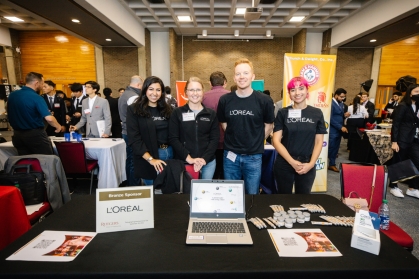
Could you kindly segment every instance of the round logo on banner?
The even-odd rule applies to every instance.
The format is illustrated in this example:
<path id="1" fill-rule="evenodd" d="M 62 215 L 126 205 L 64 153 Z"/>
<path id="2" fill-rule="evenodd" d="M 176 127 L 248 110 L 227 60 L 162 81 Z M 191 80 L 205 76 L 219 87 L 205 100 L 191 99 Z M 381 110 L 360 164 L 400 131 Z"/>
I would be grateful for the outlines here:
<path id="1" fill-rule="evenodd" d="M 320 74 L 319 75 L 319 70 L 316 66 L 311 64 L 306 64 L 308 65 L 304 65 L 304 66 L 300 71 L 300 76 L 304 77 L 308 82 L 310 86 L 314 84 L 318 81 Z"/>

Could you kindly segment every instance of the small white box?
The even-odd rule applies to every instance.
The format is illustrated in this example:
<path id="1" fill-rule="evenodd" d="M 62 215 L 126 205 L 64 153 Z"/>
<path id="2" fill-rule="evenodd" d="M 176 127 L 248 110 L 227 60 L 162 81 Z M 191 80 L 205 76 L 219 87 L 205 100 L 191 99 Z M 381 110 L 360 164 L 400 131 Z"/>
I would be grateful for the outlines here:
<path id="1" fill-rule="evenodd" d="M 352 233 L 351 243 L 351 247 L 355 248 L 377 255 L 379 254 L 381 244 L 380 239 L 379 227 L 380 221 L 379 216 L 375 213 L 361 210 L 356 213 L 354 225 Z"/>

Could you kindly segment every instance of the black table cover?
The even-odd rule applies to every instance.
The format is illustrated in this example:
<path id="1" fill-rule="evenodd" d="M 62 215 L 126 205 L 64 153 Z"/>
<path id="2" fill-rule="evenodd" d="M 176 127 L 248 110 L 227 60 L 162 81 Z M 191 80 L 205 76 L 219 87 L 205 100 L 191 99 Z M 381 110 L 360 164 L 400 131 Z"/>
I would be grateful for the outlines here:
<path id="1" fill-rule="evenodd" d="M 0 252 L 0 274 L 2 278 L 28 278 L 34 276 L 38 278 L 61 278 L 65 277 L 80 278 L 88 277 L 107 278 L 221 278 L 225 277 L 234 278 L 320 278 L 325 279 L 335 275 L 341 278 L 419 278 L 419 260 L 381 233 L 381 250 L 378 256 L 350 247 L 352 227 L 314 226 L 307 222 L 303 224 L 294 223 L 294 228 L 320 228 L 344 256 L 340 257 L 329 257 L 293 258 L 279 257 L 266 230 L 259 230 L 249 222 L 249 228 L 254 242 L 253 246 L 235 246 L 213 245 L 191 246 L 185 244 L 189 214 L 188 195 L 155 195 L 155 228 L 140 230 L 98 234 L 74 261 L 66 263 L 46 262 L 6 261 L 5 259 L 44 230 L 83 231 L 95 232 L 95 196 L 73 196 L 71 201 Z M 269 217 L 273 213 L 269 205 L 276 204 L 283 205 L 286 209 L 305 203 L 313 203 L 322 205 L 330 216 L 354 216 L 353 212 L 334 197 L 323 194 L 310 195 L 254 195 L 253 205 L 249 212 L 250 217 Z M 246 209 L 250 208 L 252 197 L 246 195 Z M 311 220 L 321 220 L 318 213 L 311 215 Z"/>

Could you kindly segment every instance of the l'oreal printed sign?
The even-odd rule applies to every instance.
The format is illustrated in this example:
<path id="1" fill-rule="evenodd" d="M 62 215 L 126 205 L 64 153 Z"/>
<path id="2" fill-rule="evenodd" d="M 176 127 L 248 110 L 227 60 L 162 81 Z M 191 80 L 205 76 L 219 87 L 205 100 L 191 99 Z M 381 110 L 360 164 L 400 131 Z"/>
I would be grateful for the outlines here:
<path id="1" fill-rule="evenodd" d="M 131 230 L 151 228 L 154 228 L 154 213 L 153 190 L 153 186 L 138 186 L 136 187 L 125 187 L 120 189 L 116 188 L 104 189 L 97 189 L 96 200 L 96 232 L 98 233 Z"/>

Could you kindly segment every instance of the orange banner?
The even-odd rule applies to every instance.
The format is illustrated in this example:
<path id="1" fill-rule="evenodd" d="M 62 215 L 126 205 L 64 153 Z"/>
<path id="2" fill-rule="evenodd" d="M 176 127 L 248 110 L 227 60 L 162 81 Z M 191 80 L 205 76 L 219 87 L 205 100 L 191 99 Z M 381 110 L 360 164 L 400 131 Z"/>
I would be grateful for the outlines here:
<path id="1" fill-rule="evenodd" d="M 177 101 L 178 107 L 180 107 L 186 104 L 188 100 L 185 94 L 185 91 L 186 81 L 176 81 L 176 85 Z"/>
<path id="2" fill-rule="evenodd" d="M 300 76 L 305 78 L 309 84 L 309 95 L 307 104 L 321 109 L 323 113 L 326 127 L 329 134 L 329 126 L 331 111 L 331 105 L 335 79 L 336 59 L 336 55 L 323 55 L 301 54 L 286 53 L 284 59 L 284 69 L 283 90 L 287 93 L 287 84 L 293 77 Z M 324 136 L 323 148 L 316 163 L 316 178 L 312 190 L 314 192 L 323 192 L 327 191 L 328 140 L 330 139 L 328 134 Z M 283 106 L 285 107 L 291 104 L 290 96 L 284 93 L 283 102 Z"/>

